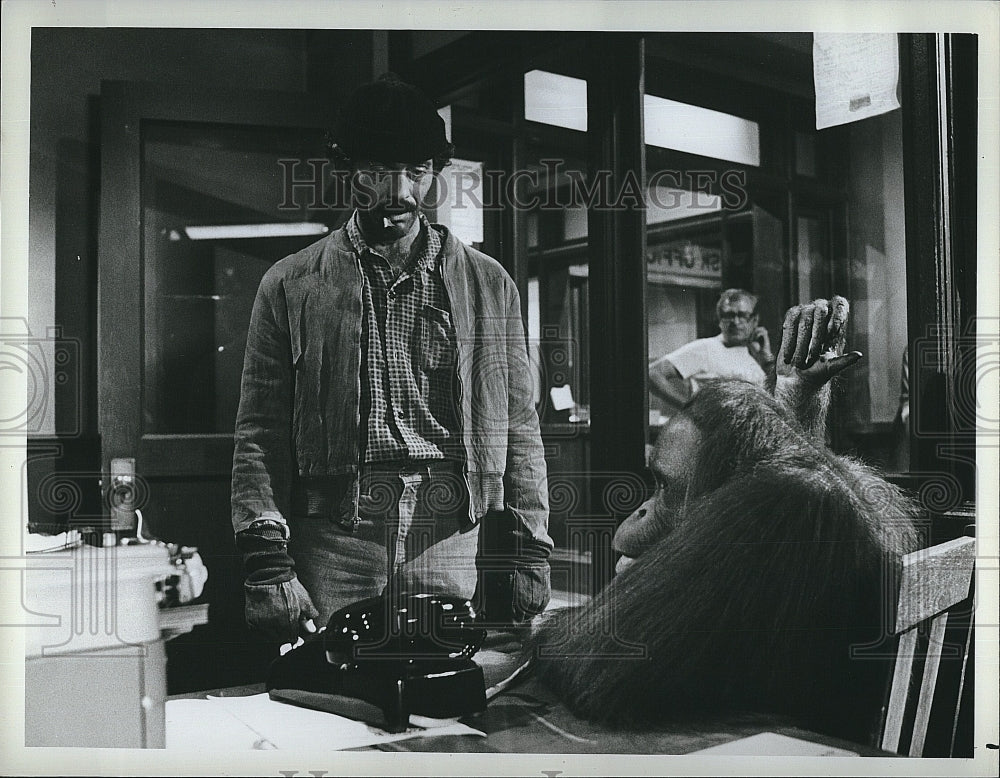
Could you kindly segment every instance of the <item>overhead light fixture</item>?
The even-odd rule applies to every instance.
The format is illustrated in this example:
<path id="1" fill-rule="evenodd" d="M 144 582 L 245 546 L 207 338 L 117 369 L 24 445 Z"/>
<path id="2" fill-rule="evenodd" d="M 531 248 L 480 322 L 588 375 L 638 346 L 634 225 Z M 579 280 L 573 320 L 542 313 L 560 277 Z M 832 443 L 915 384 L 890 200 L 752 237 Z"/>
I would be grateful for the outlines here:
<path id="1" fill-rule="evenodd" d="M 285 222 L 279 223 L 186 226 L 169 231 L 169 240 L 178 241 L 184 239 L 201 240 L 245 239 L 321 235 L 330 231 L 326 224 L 311 222 Z"/>

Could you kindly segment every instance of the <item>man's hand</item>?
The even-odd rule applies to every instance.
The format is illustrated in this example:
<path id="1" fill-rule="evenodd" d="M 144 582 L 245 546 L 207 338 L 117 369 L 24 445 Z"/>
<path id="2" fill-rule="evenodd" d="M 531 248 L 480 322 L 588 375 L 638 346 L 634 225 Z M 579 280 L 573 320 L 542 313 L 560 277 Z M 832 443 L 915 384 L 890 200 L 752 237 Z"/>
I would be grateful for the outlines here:
<path id="1" fill-rule="evenodd" d="M 794 306 L 787 312 L 783 324 L 780 354 L 776 364 L 776 372 L 779 379 L 797 379 L 814 387 L 822 386 L 847 367 L 861 359 L 862 354 L 856 350 L 844 355 L 849 309 L 849 303 L 844 297 L 834 296 L 829 300 L 819 299 L 807 304 Z"/>
<path id="2" fill-rule="evenodd" d="M 767 329 L 762 326 L 758 326 L 755 330 L 750 340 L 747 345 L 748 350 L 751 355 L 758 363 L 766 371 L 774 361 L 774 356 L 772 352 Z"/>
<path id="3" fill-rule="evenodd" d="M 545 609 L 551 597 L 551 573 L 548 561 L 549 548 L 533 538 L 514 509 L 508 506 L 501 510 L 489 510 L 482 520 L 479 538 L 479 551 L 476 558 L 477 584 L 472 603 L 488 629 L 504 629 L 517 628 Z"/>
<path id="4" fill-rule="evenodd" d="M 314 620 L 319 614 L 307 592 L 295 576 L 288 581 L 270 584 L 254 584 L 247 581 L 244 585 L 246 601 L 245 614 L 246 622 L 249 627 L 283 643 L 296 643 L 300 637 L 317 632 Z"/>
<path id="5" fill-rule="evenodd" d="M 317 632 L 314 620 L 319 614 L 306 590 L 298 580 L 294 571 L 294 561 L 287 551 L 288 529 L 284 522 L 269 518 L 262 518 L 252 522 L 248 528 L 236 534 L 235 543 L 242 554 L 246 577 L 244 582 L 246 623 L 249 627 L 283 643 L 295 643 L 300 636 Z"/>

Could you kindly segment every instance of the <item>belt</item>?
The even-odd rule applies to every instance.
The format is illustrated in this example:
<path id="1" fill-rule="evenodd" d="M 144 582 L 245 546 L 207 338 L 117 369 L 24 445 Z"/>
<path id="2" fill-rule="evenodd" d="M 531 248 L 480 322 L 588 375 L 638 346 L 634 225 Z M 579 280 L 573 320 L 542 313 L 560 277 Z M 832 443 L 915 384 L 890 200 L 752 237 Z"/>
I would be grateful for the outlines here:
<path id="1" fill-rule="evenodd" d="M 421 460 L 399 459 L 373 463 L 366 463 L 359 468 L 359 477 L 363 480 L 367 477 L 385 475 L 409 475 L 421 473 L 429 474 L 436 473 L 446 473 L 453 474 L 462 472 L 461 462 L 443 459 Z"/>
<path id="2" fill-rule="evenodd" d="M 356 529 L 361 520 L 356 513 L 351 485 L 354 475 L 325 476 L 302 478 L 293 489 L 293 510 L 296 515 L 326 518 L 349 530 Z M 416 460 L 400 459 L 366 464 L 360 467 L 357 477 L 363 490 L 366 485 L 392 477 L 420 474 L 462 474 L 462 463 L 455 460 Z"/>

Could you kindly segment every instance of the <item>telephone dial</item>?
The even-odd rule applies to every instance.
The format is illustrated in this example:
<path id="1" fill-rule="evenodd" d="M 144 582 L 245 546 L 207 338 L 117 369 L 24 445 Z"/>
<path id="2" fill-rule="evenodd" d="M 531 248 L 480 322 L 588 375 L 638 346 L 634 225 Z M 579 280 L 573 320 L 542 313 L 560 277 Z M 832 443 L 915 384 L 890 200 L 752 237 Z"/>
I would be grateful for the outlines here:
<path id="1" fill-rule="evenodd" d="M 476 624 L 477 614 L 467 599 L 445 595 L 420 593 L 375 597 L 359 601 L 333 613 L 324 629 L 270 664 L 266 685 L 271 698 L 332 712 L 373 723 L 389 732 L 402 732 L 408 727 L 410 714 L 449 719 L 486 709 L 484 676 L 481 668 L 472 659 L 485 640 L 486 630 Z"/>

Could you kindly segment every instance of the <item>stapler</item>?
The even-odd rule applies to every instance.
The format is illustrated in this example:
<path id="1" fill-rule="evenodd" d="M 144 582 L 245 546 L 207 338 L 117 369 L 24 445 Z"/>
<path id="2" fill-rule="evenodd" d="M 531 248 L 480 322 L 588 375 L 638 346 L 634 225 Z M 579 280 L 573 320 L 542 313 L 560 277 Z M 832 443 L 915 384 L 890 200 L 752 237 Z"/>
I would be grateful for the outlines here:
<path id="1" fill-rule="evenodd" d="M 271 664 L 265 684 L 271 698 L 360 719 L 393 733 L 406 730 L 411 713 L 434 718 L 453 718 L 486 709 L 485 684 L 482 670 L 472 659 L 485 640 L 486 630 L 476 625 L 476 614 L 469 600 L 445 595 L 420 593 L 376 597 L 359 601 L 332 614 L 324 629 Z"/>

